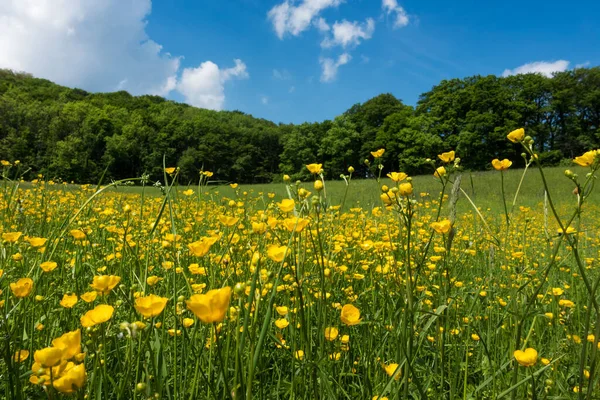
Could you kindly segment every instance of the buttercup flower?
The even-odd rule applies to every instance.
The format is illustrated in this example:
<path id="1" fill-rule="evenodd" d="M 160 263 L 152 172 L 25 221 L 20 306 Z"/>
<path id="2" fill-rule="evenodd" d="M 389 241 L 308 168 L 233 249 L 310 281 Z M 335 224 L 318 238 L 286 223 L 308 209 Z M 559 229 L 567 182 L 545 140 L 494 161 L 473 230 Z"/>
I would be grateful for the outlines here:
<path id="1" fill-rule="evenodd" d="M 519 128 L 511 132 L 507 135 L 507 137 L 511 142 L 516 143 L 523 141 L 525 134 L 525 132 L 523 128 Z"/>
<path id="2" fill-rule="evenodd" d="M 282 212 L 290 212 L 294 210 L 295 204 L 294 200 L 292 199 L 284 199 L 279 203 L 277 203 L 277 204 L 279 208 Z"/>
<path id="3" fill-rule="evenodd" d="M 48 347 L 43 349 L 35 351 L 34 356 L 35 362 L 39 363 L 43 367 L 47 368 L 56 366 L 61 362 L 62 358 L 62 351 L 60 348 L 52 347 Z"/>
<path id="4" fill-rule="evenodd" d="M 576 157 L 573 161 L 577 164 L 583 167 L 587 167 L 592 165 L 594 162 L 598 152 L 597 150 L 593 150 L 587 152 L 580 156 Z"/>
<path id="5" fill-rule="evenodd" d="M 431 223 L 431 226 L 437 233 L 444 234 L 449 232 L 452 226 L 451 227 L 451 223 L 448 219 L 444 219 L 439 221 Z"/>
<path id="6" fill-rule="evenodd" d="M 163 311 L 166 305 L 168 299 L 166 298 L 157 296 L 153 294 L 151 294 L 148 296 L 136 298 L 134 307 L 137 311 L 145 317 L 149 318 L 157 316 Z"/>
<path id="7" fill-rule="evenodd" d="M 59 378 L 53 381 L 53 387 L 57 390 L 62 393 L 72 393 L 83 387 L 85 385 L 86 377 L 86 373 L 84 364 L 80 364 L 76 365 L 70 362 L 67 368 Z"/>
<path id="8" fill-rule="evenodd" d="M 371 155 L 375 158 L 381 158 L 385 152 L 385 149 L 381 148 L 381 149 L 376 150 L 378 151 L 371 152 Z"/>
<path id="9" fill-rule="evenodd" d="M 450 152 L 445 152 L 441 154 L 438 155 L 438 158 L 442 161 L 446 163 L 448 163 L 454 161 L 455 157 L 455 151 L 448 151 Z"/>
<path id="10" fill-rule="evenodd" d="M 15 283 L 10 283 L 10 288 L 14 296 L 18 298 L 23 298 L 29 296 L 33 288 L 33 280 L 30 278 L 21 278 Z"/>
<path id="11" fill-rule="evenodd" d="M 231 296 L 231 287 L 223 287 L 225 288 L 209 290 L 206 294 L 197 294 L 192 296 L 187 302 L 187 308 L 191 310 L 203 323 L 222 322 L 224 319 L 228 309 Z"/>
<path id="12" fill-rule="evenodd" d="M 513 355 L 518 363 L 523 366 L 527 367 L 535 365 L 538 357 L 538 352 L 532 348 L 528 348 L 524 351 L 518 350 L 514 351 Z"/>
<path id="13" fill-rule="evenodd" d="M 100 276 L 94 276 L 92 284 L 90 286 L 98 292 L 103 295 L 110 293 L 115 286 L 121 281 L 121 277 L 117 276 L 109 275 L 104 275 Z"/>
<path id="14" fill-rule="evenodd" d="M 322 164 L 312 163 L 314 164 L 310 164 L 306 165 L 306 167 L 309 171 L 310 173 L 315 174 L 319 174 L 322 170 Z"/>
<path id="15" fill-rule="evenodd" d="M 512 161 L 508 160 L 509 159 L 504 159 L 501 161 L 497 159 L 493 159 L 495 160 L 492 160 L 492 164 L 495 169 L 500 171 L 505 170 L 506 170 L 512 165 Z"/>
<path id="16" fill-rule="evenodd" d="M 406 173 L 402 172 L 390 172 L 392 173 L 388 173 L 387 175 L 391 180 L 395 182 L 399 182 L 407 178 L 408 176 Z"/>
<path id="17" fill-rule="evenodd" d="M 360 310 L 351 304 L 347 304 L 342 307 L 340 319 L 343 323 L 349 326 L 357 325 L 361 322 L 360 315 Z"/>
<path id="18" fill-rule="evenodd" d="M 270 245 L 267 250 L 267 254 L 270 259 L 276 262 L 282 262 L 288 250 L 287 246 Z"/>
<path id="19" fill-rule="evenodd" d="M 62 299 L 59 304 L 63 307 L 67 308 L 71 308 L 77 303 L 78 299 L 77 295 L 75 294 L 64 294 Z"/>
<path id="20" fill-rule="evenodd" d="M 83 327 L 91 327 L 102 323 L 107 321 L 111 319 L 115 309 L 111 306 L 106 304 L 100 304 L 93 309 L 89 311 L 81 317 L 80 321 Z"/>
<path id="21" fill-rule="evenodd" d="M 338 337 L 339 331 L 337 328 L 333 327 L 329 327 L 325 328 L 325 336 L 326 340 L 331 341 L 333 341 Z"/>

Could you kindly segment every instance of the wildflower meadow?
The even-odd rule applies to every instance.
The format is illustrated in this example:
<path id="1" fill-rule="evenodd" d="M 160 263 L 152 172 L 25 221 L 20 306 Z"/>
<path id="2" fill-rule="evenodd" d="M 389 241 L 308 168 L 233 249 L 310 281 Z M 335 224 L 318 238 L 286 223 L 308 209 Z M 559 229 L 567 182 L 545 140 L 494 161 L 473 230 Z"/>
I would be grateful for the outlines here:
<path id="1" fill-rule="evenodd" d="M 526 168 L 512 172 L 512 160 L 489 160 L 493 169 L 483 178 L 467 173 L 455 151 L 425 156 L 432 172 L 426 177 L 411 177 L 400 171 L 386 171 L 380 160 L 386 149 L 374 149 L 367 161 L 371 178 L 358 180 L 352 167 L 336 182 L 325 180 L 322 165 L 305 160 L 312 180 L 294 183 L 289 177 L 260 191 L 233 184 L 217 187 L 213 173 L 201 170 L 197 185 L 185 186 L 179 182 L 179 169 L 165 165 L 161 183 L 139 177 L 98 185 L 68 185 L 41 177 L 29 183 L 20 179 L 27 166 L 14 160 L 2 161 L 0 192 L 0 397 L 12 399 L 452 399 L 599 399 L 600 320 L 599 287 L 600 207 L 593 192 L 600 163 L 600 150 L 590 150 L 554 175 L 540 165 L 532 139 L 520 128 L 507 134 L 506 140 L 519 147 Z M 479 179 L 492 179 L 490 204 L 480 205 L 474 191 Z M 355 189 L 368 186 L 369 200 L 356 201 Z M 526 190 L 532 179 L 537 182 L 536 199 Z"/>

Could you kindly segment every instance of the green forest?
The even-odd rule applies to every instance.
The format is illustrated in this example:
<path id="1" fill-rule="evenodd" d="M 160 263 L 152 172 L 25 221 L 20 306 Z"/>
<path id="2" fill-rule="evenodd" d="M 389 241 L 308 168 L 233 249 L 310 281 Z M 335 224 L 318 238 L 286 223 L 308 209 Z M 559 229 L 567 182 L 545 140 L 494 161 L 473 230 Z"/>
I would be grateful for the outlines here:
<path id="1" fill-rule="evenodd" d="M 335 179 L 353 165 L 357 176 L 366 176 L 369 170 L 365 163 L 371 151 L 386 148 L 382 159 L 386 171 L 398 170 L 413 174 L 430 172 L 426 158 L 451 149 L 456 150 L 464 167 L 473 170 L 488 169 L 493 158 L 509 158 L 518 166 L 523 164 L 519 148 L 505 140 L 507 132 L 522 126 L 535 141 L 536 151 L 545 165 L 556 165 L 587 150 L 600 147 L 600 67 L 575 69 L 554 74 L 552 78 L 534 74 L 499 77 L 492 75 L 445 80 L 420 96 L 415 107 L 407 105 L 391 94 L 381 94 L 361 104 L 352 105 L 347 111 L 331 120 L 316 123 L 278 124 L 237 111 L 214 111 L 196 108 L 155 96 L 133 96 L 126 92 L 94 93 L 68 88 L 22 73 L 0 69 L 0 158 L 12 161 L 18 160 L 30 170 L 28 178 L 41 174 L 48 178 L 80 183 L 96 183 L 106 170 L 107 179 L 123 179 L 148 174 L 152 180 L 162 177 L 163 155 L 168 166 L 179 166 L 181 182 L 197 182 L 200 170 L 210 170 L 218 180 L 243 183 L 260 183 L 280 180 L 283 173 L 299 180 L 309 173 L 303 165 L 313 162 L 323 163 L 327 179 Z"/>

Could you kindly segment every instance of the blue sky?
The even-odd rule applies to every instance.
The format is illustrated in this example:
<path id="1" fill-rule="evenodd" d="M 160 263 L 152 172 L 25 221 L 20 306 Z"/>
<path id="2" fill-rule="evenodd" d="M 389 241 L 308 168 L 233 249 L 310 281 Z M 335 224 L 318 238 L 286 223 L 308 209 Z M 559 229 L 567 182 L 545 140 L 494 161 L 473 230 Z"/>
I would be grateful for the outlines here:
<path id="1" fill-rule="evenodd" d="M 235 109 L 277 122 L 298 122 L 332 119 L 353 105 L 385 92 L 390 92 L 408 104 L 414 105 L 420 95 L 443 79 L 481 74 L 504 74 L 535 71 L 546 74 L 583 65 L 600 65 L 600 23 L 600 2 L 517 1 L 489 2 L 476 1 L 324 0 L 269 1 L 249 0 L 103 0 L 8 0 L 0 9 L 0 20 L 9 21 L 0 28 L 0 48 L 7 49 L 0 56 L 0 67 L 22 70 L 68 85 L 95 91 L 127 90 L 135 94 L 150 93 L 208 108 L 231 110 Z"/>

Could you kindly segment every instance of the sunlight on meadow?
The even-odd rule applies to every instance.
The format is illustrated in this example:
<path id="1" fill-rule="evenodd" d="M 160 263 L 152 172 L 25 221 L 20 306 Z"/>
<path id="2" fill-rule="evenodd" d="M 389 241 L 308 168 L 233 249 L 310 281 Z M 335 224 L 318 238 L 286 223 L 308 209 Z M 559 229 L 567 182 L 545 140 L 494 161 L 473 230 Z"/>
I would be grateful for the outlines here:
<path id="1" fill-rule="evenodd" d="M 490 160 L 495 172 L 487 194 L 496 204 L 480 207 L 473 189 L 483 177 L 463 172 L 458 154 L 451 151 L 429 160 L 433 176 L 415 180 L 403 173 L 380 169 L 384 149 L 373 150 L 368 163 L 374 177 L 368 184 L 378 204 L 372 206 L 364 199 L 358 206 L 352 190 L 366 183 L 352 180 L 352 167 L 340 182 L 325 182 L 321 164 L 306 164 L 315 181 L 298 184 L 288 178 L 259 192 L 239 186 L 217 189 L 209 185 L 213 174 L 202 170 L 197 187 L 178 188 L 178 168 L 165 168 L 163 184 L 154 186 L 143 178 L 104 186 L 69 186 L 40 179 L 30 183 L 19 182 L 19 163 L 2 161 L 3 179 L 0 188 L 0 309 L 2 397 L 9 398 L 81 398 L 162 399 L 287 398 L 396 399 L 597 398 L 600 305 L 597 301 L 600 206 L 590 198 L 600 164 L 600 151 L 590 151 L 574 159 L 573 169 L 551 179 L 538 163 L 531 140 L 521 128 L 508 134 L 508 141 L 521 144 L 527 168 L 509 176 L 511 160 Z M 530 180 L 537 180 L 542 188 L 540 200 L 527 199 Z M 135 190 L 122 190 L 135 180 Z"/>

